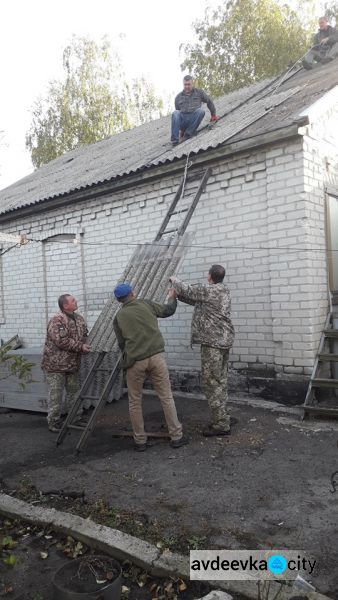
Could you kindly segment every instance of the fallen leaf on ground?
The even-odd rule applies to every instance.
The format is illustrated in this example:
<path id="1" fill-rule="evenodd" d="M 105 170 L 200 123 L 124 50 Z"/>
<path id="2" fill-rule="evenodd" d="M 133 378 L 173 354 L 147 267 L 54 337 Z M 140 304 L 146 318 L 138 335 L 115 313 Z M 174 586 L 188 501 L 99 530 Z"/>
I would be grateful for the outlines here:
<path id="1" fill-rule="evenodd" d="M 4 561 L 4 562 L 7 566 L 14 567 L 17 561 L 16 556 L 12 554 L 11 553 Z"/>
<path id="2" fill-rule="evenodd" d="M 11 536 L 7 536 L 3 538 L 1 542 L 1 546 L 10 548 L 13 547 L 16 543 Z"/>
<path id="3" fill-rule="evenodd" d="M 9 587 L 5 587 L 4 592 L 5 595 L 11 593 L 13 593 L 14 590 L 12 586 L 7 586 Z"/>

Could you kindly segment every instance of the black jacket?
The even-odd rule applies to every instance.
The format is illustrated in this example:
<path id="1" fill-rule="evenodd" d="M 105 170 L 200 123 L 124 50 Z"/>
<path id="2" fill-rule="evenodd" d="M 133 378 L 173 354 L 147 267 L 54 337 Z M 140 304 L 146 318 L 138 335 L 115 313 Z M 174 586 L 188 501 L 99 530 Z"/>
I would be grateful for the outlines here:
<path id="1" fill-rule="evenodd" d="M 328 26 L 325 30 L 323 30 L 319 29 L 317 33 L 314 37 L 314 45 L 320 45 L 321 40 L 328 38 L 328 40 L 327 44 L 323 45 L 322 46 L 324 50 L 326 45 L 331 46 L 338 42 L 338 33 L 337 29 L 329 25 Z"/>
<path id="2" fill-rule="evenodd" d="M 211 98 L 202 90 L 197 88 L 193 88 L 190 94 L 185 94 L 183 91 L 178 94 L 175 99 L 175 109 L 180 111 L 183 113 L 192 113 L 197 109 L 201 107 L 202 103 L 206 103 L 209 110 L 213 117 L 216 113 L 215 106 Z"/>

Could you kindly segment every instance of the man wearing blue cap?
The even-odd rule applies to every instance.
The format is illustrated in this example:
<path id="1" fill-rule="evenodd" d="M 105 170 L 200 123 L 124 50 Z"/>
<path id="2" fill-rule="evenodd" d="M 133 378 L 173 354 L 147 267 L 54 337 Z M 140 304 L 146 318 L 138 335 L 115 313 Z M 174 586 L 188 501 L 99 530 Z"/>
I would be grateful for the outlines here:
<path id="1" fill-rule="evenodd" d="M 160 399 L 171 439 L 170 444 L 173 448 L 178 448 L 188 443 L 188 438 L 182 434 L 182 426 L 178 419 L 170 383 L 168 370 L 164 355 L 164 340 L 159 328 L 157 319 L 171 316 L 176 310 L 177 305 L 176 294 L 175 290 L 170 290 L 168 303 L 161 304 L 148 300 L 137 299 L 129 283 L 122 283 L 115 287 L 114 295 L 123 306 L 114 319 L 114 329 L 120 349 L 123 353 L 123 365 L 127 372 L 127 380 L 129 403 L 129 412 L 134 435 L 135 450 L 144 451 L 147 447 L 147 437 L 145 433 L 142 406 L 142 395 L 144 379 L 147 373 Z"/>

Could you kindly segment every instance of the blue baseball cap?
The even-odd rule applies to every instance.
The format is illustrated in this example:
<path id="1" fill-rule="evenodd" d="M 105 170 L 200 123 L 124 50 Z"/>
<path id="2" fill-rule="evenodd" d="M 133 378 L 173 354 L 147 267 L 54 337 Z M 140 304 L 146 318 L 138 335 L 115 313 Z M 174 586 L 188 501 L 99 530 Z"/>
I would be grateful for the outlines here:
<path id="1" fill-rule="evenodd" d="M 114 290 L 114 294 L 117 299 L 120 299 L 126 297 L 132 292 L 132 288 L 129 283 L 121 283 L 116 286 Z"/>

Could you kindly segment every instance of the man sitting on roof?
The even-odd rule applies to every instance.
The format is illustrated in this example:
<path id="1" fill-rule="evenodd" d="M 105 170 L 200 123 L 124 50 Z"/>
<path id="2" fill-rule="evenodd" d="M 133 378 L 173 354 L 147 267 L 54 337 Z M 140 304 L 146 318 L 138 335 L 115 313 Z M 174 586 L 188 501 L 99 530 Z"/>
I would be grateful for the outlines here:
<path id="1" fill-rule="evenodd" d="M 329 25 L 326 17 L 319 17 L 319 29 L 313 40 L 313 46 L 306 54 L 302 62 L 305 69 L 313 69 L 315 61 L 325 64 L 325 63 L 329 62 L 338 56 L 338 31 L 333 27 Z"/>
<path id="2" fill-rule="evenodd" d="M 175 98 L 175 110 L 172 114 L 171 141 L 173 146 L 178 145 L 180 131 L 184 132 L 181 141 L 185 141 L 195 135 L 198 127 L 205 115 L 205 111 L 201 107 L 202 103 L 206 103 L 211 115 L 210 122 L 216 122 L 220 118 L 216 116 L 216 111 L 215 106 L 212 100 L 204 91 L 193 86 L 193 80 L 190 75 L 186 75 L 183 79 L 184 89 Z"/>

